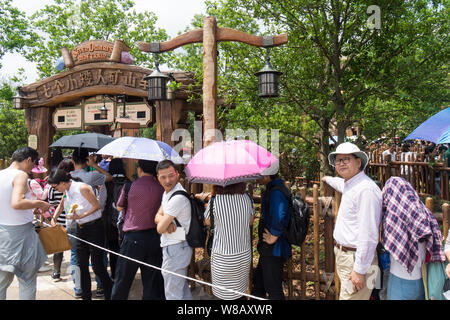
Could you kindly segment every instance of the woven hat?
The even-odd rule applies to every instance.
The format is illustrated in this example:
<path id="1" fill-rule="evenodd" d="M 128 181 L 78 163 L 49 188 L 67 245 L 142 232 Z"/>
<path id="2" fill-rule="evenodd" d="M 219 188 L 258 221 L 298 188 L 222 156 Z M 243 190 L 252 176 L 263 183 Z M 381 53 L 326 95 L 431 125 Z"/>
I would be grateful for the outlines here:
<path id="1" fill-rule="evenodd" d="M 31 172 L 36 173 L 43 173 L 47 172 L 47 170 L 44 166 L 44 161 L 42 157 L 41 157 L 38 163 L 38 165 L 35 165 L 33 169 L 32 168 Z"/>
<path id="2" fill-rule="evenodd" d="M 335 167 L 335 165 L 336 155 L 341 154 L 352 154 L 357 157 L 361 159 L 361 170 L 364 170 L 368 163 L 369 158 L 367 154 L 359 149 L 355 144 L 348 142 L 344 142 L 337 147 L 336 151 L 332 152 L 328 155 L 328 159 L 331 166 Z"/>

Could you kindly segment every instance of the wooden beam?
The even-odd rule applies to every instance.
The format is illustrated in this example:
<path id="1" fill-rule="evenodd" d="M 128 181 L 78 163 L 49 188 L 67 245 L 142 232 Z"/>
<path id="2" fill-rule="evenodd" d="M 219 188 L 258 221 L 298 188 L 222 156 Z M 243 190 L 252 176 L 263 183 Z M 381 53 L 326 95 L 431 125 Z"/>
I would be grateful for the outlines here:
<path id="1" fill-rule="evenodd" d="M 204 17 L 203 46 L 203 73 L 204 77 L 203 84 L 203 102 L 204 136 L 204 148 L 215 141 L 215 136 L 212 130 L 216 129 L 217 125 L 217 52 L 216 29 L 216 21 L 214 17 Z"/>
<path id="2" fill-rule="evenodd" d="M 271 47 L 278 46 L 288 43 L 288 34 L 283 34 L 272 36 L 260 36 L 252 35 L 242 31 L 229 28 L 216 28 L 216 41 L 235 41 L 244 43 L 258 47 Z M 196 29 L 187 32 L 167 41 L 158 43 L 138 42 L 139 50 L 146 52 L 159 53 L 173 50 L 184 45 L 194 43 L 199 43 L 203 42 L 203 36 L 204 29 Z M 265 43 L 265 39 L 270 39 L 269 43 Z"/>

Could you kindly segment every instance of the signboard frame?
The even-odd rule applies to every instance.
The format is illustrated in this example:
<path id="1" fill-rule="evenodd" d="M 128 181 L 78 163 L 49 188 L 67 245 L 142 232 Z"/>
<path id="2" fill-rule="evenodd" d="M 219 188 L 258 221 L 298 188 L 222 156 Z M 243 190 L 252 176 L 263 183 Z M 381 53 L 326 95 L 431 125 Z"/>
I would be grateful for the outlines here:
<path id="1" fill-rule="evenodd" d="M 92 105 L 96 105 L 100 108 L 103 104 L 103 101 L 84 101 L 83 104 L 83 125 L 85 126 L 98 125 L 110 125 L 114 124 L 116 116 L 116 103 L 113 101 L 108 99 L 105 104 L 108 110 L 108 119 L 104 120 L 101 120 L 93 122 L 88 122 L 86 115 L 87 110 L 88 106 Z"/>
<path id="2" fill-rule="evenodd" d="M 84 118 L 83 106 L 81 103 L 80 105 L 67 107 L 62 107 L 56 108 L 52 116 L 53 117 L 52 122 L 53 127 L 57 130 L 83 130 Z M 58 128 L 57 124 L 55 123 L 55 119 L 57 111 L 63 111 L 66 110 L 79 110 L 81 119 L 80 120 L 80 126 L 73 127 L 67 128 Z"/>
<path id="3" fill-rule="evenodd" d="M 126 105 L 126 114 L 131 118 L 128 118 L 135 121 L 139 121 L 136 114 L 136 118 L 132 118 L 130 113 L 129 111 L 129 107 L 137 105 L 145 105 L 149 113 L 149 117 L 145 124 L 141 122 L 140 127 L 143 128 L 147 128 L 149 124 L 153 123 L 154 117 L 154 111 L 151 105 L 149 105 L 147 101 L 143 99 L 141 102 L 127 102 Z M 116 103 L 116 115 L 115 119 L 122 118 L 123 109 L 123 105 L 122 103 L 118 103 L 117 105 Z"/>

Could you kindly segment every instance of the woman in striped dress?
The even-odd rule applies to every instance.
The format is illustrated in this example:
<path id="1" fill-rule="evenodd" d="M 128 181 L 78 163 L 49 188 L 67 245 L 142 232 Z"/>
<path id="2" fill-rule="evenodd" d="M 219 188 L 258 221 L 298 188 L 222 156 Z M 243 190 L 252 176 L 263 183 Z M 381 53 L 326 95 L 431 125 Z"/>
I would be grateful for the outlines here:
<path id="1" fill-rule="evenodd" d="M 245 193 L 246 183 L 238 183 L 226 187 L 214 186 L 214 193 L 217 195 L 213 198 L 214 239 L 211 252 L 211 262 L 212 284 L 216 286 L 220 286 L 240 292 L 246 293 L 248 285 L 250 266 L 252 258 L 251 233 L 251 227 L 253 224 L 253 217 L 254 211 L 253 202 L 250 196 Z M 224 300 L 245 299 L 241 294 L 213 287 L 213 294 L 217 297 Z M 211 199 L 205 211 L 205 225 L 211 225 L 210 214 Z"/>

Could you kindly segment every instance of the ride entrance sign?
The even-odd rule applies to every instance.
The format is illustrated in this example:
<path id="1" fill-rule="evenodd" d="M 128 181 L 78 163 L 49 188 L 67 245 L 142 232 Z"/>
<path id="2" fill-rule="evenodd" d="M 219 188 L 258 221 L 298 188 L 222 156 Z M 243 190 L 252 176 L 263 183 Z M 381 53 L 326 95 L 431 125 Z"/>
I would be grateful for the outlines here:
<path id="1" fill-rule="evenodd" d="M 82 129 L 82 106 L 74 107 L 57 108 L 53 115 L 53 125 L 56 129 L 60 130 L 77 129 Z"/>

